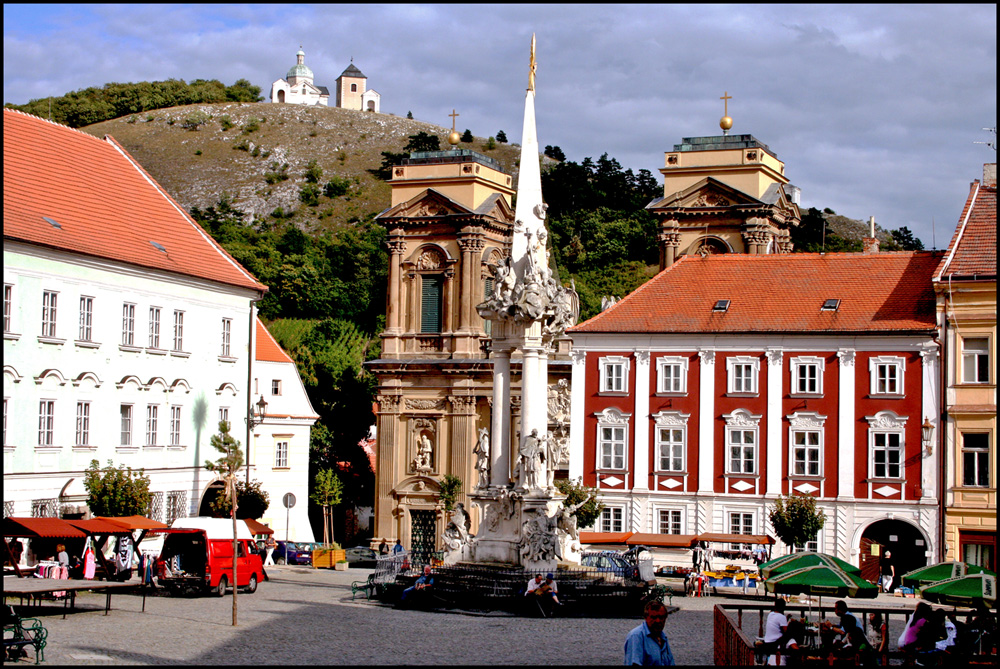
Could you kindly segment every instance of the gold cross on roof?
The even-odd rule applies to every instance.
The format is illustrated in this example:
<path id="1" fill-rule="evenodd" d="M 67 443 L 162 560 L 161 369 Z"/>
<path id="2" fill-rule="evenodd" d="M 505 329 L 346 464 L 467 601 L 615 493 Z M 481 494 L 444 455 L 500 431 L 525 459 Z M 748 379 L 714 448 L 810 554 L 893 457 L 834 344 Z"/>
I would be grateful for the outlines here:
<path id="1" fill-rule="evenodd" d="M 453 109 L 452 113 L 448 115 L 452 118 L 452 131 L 455 132 L 455 118 L 460 115 Z"/>
<path id="2" fill-rule="evenodd" d="M 725 91 L 723 96 L 719 98 L 724 100 L 725 107 L 724 114 L 726 116 L 728 116 L 728 100 L 733 98 L 732 97 L 728 95 L 728 91 Z"/>

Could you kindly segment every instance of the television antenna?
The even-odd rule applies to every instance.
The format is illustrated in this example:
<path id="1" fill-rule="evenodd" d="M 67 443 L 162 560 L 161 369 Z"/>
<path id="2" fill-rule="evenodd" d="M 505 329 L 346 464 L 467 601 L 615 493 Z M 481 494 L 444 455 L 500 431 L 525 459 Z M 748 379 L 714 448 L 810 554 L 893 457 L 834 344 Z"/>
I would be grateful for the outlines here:
<path id="1" fill-rule="evenodd" d="M 982 130 L 993 133 L 994 138 L 990 141 L 975 141 L 972 143 L 979 144 L 984 144 L 996 151 L 996 126 L 992 127 L 982 128 Z"/>

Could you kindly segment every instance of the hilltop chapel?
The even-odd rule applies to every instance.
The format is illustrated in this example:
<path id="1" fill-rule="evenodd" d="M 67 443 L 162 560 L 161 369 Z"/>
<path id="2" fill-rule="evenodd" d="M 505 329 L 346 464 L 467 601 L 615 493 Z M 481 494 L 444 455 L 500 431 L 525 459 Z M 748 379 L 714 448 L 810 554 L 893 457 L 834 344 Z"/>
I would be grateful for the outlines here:
<path id="1" fill-rule="evenodd" d="M 315 85 L 313 72 L 305 63 L 305 52 L 300 48 L 296 55 L 297 61 L 288 71 L 285 78 L 276 80 L 272 85 L 271 94 L 271 102 L 296 104 L 329 106 L 330 94 L 328 87 Z M 373 90 L 367 88 L 367 77 L 353 64 L 353 60 L 336 81 L 335 107 L 376 112 L 380 112 L 380 94 Z"/>

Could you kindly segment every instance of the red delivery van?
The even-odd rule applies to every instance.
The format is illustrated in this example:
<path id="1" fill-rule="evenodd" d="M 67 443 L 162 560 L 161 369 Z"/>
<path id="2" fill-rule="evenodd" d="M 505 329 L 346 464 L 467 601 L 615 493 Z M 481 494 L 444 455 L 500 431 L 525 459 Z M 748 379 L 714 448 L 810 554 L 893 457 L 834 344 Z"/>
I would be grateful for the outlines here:
<path id="1" fill-rule="evenodd" d="M 252 537 L 244 521 L 237 520 L 236 550 L 237 554 L 235 579 L 233 573 L 233 524 L 231 519 L 203 517 L 189 517 L 175 520 L 170 528 L 158 531 L 165 535 L 162 549 L 156 564 L 156 577 L 159 585 L 171 591 L 193 591 L 212 592 L 222 597 L 230 586 L 242 587 L 249 593 L 255 592 L 259 583 L 263 580 L 263 566 L 259 555 L 251 550 L 253 542 Z"/>

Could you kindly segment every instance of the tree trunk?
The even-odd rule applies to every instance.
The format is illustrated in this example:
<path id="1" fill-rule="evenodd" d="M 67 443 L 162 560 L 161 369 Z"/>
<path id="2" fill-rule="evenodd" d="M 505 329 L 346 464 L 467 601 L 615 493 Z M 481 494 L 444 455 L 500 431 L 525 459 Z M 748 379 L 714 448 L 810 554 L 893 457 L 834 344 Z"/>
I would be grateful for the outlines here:
<path id="1" fill-rule="evenodd" d="M 237 583 L 238 582 L 237 575 L 237 520 L 236 516 L 237 504 L 236 496 L 234 487 L 232 498 L 233 541 L 233 552 L 232 556 L 233 568 L 232 572 L 233 578 L 232 625 L 237 627 L 237 594 L 238 590 Z"/>

